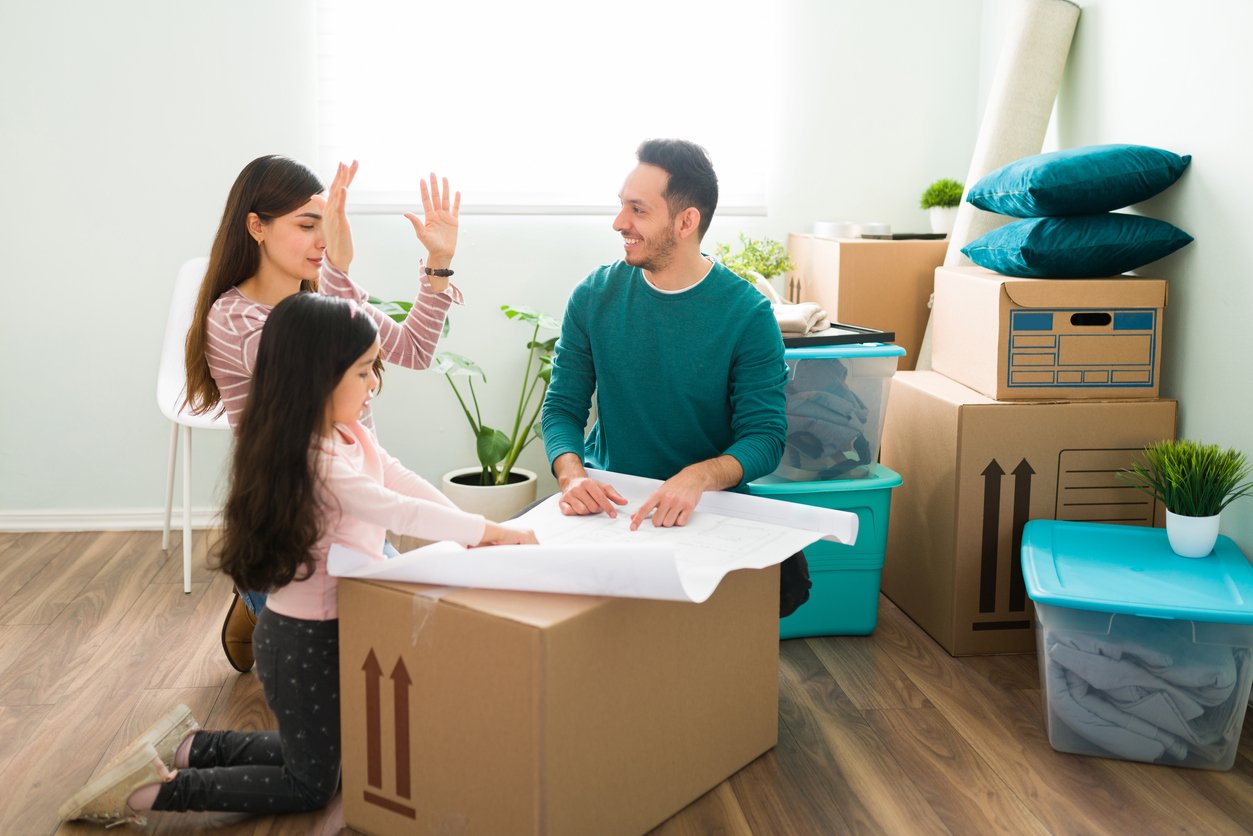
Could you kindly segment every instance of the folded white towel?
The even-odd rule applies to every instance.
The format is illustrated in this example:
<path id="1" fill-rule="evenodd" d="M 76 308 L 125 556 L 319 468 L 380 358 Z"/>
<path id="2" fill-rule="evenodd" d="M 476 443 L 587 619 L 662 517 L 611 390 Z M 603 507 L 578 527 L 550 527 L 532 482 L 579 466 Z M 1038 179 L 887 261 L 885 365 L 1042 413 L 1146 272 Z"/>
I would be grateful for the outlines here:
<path id="1" fill-rule="evenodd" d="M 781 331 L 785 336 L 799 336 L 816 331 L 824 330 L 830 326 L 827 312 L 816 303 L 810 302 L 804 302 L 797 304 L 773 304 L 772 307 Z"/>

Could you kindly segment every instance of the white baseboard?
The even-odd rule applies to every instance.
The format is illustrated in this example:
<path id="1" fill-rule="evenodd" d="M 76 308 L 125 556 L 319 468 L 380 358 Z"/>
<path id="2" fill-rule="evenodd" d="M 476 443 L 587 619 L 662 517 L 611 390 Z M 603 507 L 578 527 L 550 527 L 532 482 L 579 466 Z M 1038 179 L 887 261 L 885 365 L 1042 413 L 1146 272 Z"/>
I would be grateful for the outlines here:
<path id="1" fill-rule="evenodd" d="M 164 510 L 136 509 L 121 509 L 109 511 L 63 510 L 0 511 L 0 532 L 114 531 L 162 530 L 164 526 Z M 213 528 L 220 524 L 220 508 L 193 508 L 191 516 L 192 528 L 197 529 Z M 171 518 L 171 528 L 178 531 L 182 526 L 182 514 L 176 509 Z"/>

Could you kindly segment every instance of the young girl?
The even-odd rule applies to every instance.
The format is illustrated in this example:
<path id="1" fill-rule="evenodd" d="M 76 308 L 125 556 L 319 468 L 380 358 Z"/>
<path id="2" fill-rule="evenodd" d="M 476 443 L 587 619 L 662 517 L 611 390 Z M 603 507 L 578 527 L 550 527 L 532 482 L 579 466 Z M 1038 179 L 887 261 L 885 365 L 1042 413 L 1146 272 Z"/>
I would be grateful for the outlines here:
<path id="1" fill-rule="evenodd" d="M 187 708 L 180 705 L 134 742 L 108 770 L 73 796 L 59 811 L 63 820 L 83 818 L 105 824 L 142 820 L 144 810 L 204 810 L 270 813 L 313 810 L 325 806 L 338 789 L 340 764 L 337 581 L 325 572 L 329 546 L 337 542 L 381 559 L 385 530 L 471 545 L 536 543 L 531 531 L 508 528 L 459 510 L 428 483 L 388 455 L 360 420 L 377 386 L 378 328 L 353 301 L 301 292 L 277 304 L 260 339 L 250 396 L 240 421 L 219 555 L 220 567 L 242 588 L 271 590 L 268 602 L 259 617 L 254 638 L 257 667 L 267 703 L 278 719 L 278 732 L 201 731 Z"/>
<path id="2" fill-rule="evenodd" d="M 358 165 L 340 165 L 325 198 L 319 178 L 303 164 L 283 156 L 271 155 L 254 159 L 239 174 L 230 191 L 198 297 L 196 313 L 186 341 L 187 401 L 194 413 L 223 408 L 231 426 L 237 429 L 253 374 L 258 342 L 272 306 L 303 289 L 356 300 L 378 327 L 382 357 L 389 362 L 418 370 L 429 366 L 449 305 L 463 301 L 459 290 L 449 282 L 451 261 L 456 247 L 460 194 L 451 200 L 446 178 L 441 189 L 434 175 L 420 184 L 424 217 L 406 214 L 428 254 L 417 296 L 406 320 L 400 324 L 366 303 L 368 295 L 347 277 L 354 250 L 345 208 L 347 191 Z M 265 603 L 264 593 L 246 592 L 232 601 L 222 628 L 223 649 L 232 666 L 243 673 L 253 666 L 251 636 L 256 614 Z M 368 412 L 363 423 L 373 426 Z"/>

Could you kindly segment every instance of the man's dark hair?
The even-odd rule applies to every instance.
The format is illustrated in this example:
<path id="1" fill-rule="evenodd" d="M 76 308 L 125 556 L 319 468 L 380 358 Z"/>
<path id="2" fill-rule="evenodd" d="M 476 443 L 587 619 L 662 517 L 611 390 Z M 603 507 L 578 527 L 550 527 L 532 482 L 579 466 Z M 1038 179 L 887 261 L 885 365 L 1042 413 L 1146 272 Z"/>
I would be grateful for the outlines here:
<path id="1" fill-rule="evenodd" d="M 672 216 L 689 207 L 694 207 L 700 212 L 699 237 L 702 238 L 708 229 L 718 202 L 718 180 L 705 148 L 691 142 L 677 139 L 649 139 L 641 143 L 637 150 L 637 158 L 640 163 L 656 166 L 668 172 L 669 178 L 664 196 Z"/>

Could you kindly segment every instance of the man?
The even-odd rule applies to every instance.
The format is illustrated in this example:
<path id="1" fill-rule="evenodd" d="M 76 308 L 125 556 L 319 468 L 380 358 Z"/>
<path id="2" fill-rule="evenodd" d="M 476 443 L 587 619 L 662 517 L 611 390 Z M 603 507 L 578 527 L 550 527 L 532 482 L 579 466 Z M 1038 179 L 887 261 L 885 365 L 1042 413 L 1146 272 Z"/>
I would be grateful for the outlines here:
<path id="1" fill-rule="evenodd" d="M 627 501 L 611 485 L 588 478 L 584 465 L 665 481 L 631 516 L 632 531 L 650 519 L 653 526 L 686 525 L 703 492 L 737 487 L 774 471 L 782 455 L 787 425 L 783 387 L 787 376 L 780 331 L 767 299 L 751 285 L 701 252 L 700 245 L 717 205 L 717 178 L 704 148 L 683 140 L 647 140 L 637 148 L 638 165 L 628 176 L 619 195 L 621 207 L 613 226 L 623 237 L 624 259 L 598 268 L 575 288 L 567 305 L 542 417 L 545 448 L 561 492 L 560 509 L 567 515 L 607 514 L 613 518 Z M 787 615 L 808 598 L 809 583 L 802 553 L 784 562 L 780 614 Z M 595 392 L 598 420 L 585 440 L 583 432 Z"/>

